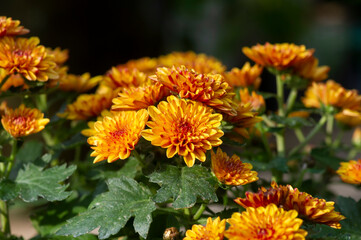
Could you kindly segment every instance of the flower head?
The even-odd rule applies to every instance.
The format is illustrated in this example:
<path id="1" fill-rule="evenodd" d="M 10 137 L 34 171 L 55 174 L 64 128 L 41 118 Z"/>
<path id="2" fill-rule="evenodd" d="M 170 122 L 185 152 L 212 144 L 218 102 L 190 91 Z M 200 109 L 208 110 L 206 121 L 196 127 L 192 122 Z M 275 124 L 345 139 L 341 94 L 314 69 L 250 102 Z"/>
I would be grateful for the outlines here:
<path id="1" fill-rule="evenodd" d="M 257 116 L 259 112 L 255 112 L 251 109 L 253 108 L 251 104 L 252 103 L 243 104 L 240 102 L 235 102 L 235 100 L 232 104 L 234 109 L 236 109 L 237 113 L 235 116 L 231 116 L 226 114 L 223 114 L 224 120 L 233 124 L 236 126 L 237 130 L 235 129 L 239 134 L 248 139 L 249 135 L 249 134 L 247 129 L 252 127 L 258 122 L 262 121 L 262 118 Z"/>
<path id="2" fill-rule="evenodd" d="M 50 79 L 54 79 L 58 77 L 55 69 L 57 65 L 54 61 L 54 56 L 47 54 L 46 50 L 44 46 L 38 45 L 40 40 L 36 37 L 26 38 L 17 38 L 5 37 L 0 39 L 0 68 L 3 68 L 7 70 L 9 74 L 18 73 L 22 74 L 26 79 L 30 80 L 47 81 L 50 77 Z"/>
<path id="3" fill-rule="evenodd" d="M 226 222 L 225 218 L 222 222 L 218 216 L 213 222 L 210 216 L 207 220 L 207 222 L 206 226 L 198 225 L 193 225 L 191 230 L 187 230 L 186 235 L 186 237 L 182 240 L 205 240 L 203 239 L 212 240 L 223 240 Z"/>
<path id="4" fill-rule="evenodd" d="M 95 131 L 94 125 L 96 121 L 89 121 L 87 125 L 88 125 L 89 128 L 87 129 L 83 129 L 81 132 L 81 134 L 87 137 L 89 137 L 96 134 L 96 129 Z M 97 117 L 97 121 L 102 121 L 104 117 L 108 116 L 109 117 L 114 117 L 114 113 L 116 112 L 110 111 L 106 109 L 107 110 L 103 110 L 99 116 Z"/>
<path id="5" fill-rule="evenodd" d="M 346 218 L 334 210 L 334 202 L 331 201 L 327 202 L 323 199 L 314 198 L 309 193 L 301 192 L 296 188 L 294 189 L 291 185 L 279 186 L 273 181 L 270 189 L 266 189 L 262 187 L 257 193 L 246 193 L 246 198 L 238 198 L 234 201 L 244 207 L 253 207 L 266 206 L 272 203 L 287 210 L 296 210 L 299 214 L 299 216 L 310 221 L 328 225 L 333 228 L 341 228 L 340 221 Z"/>
<path id="6" fill-rule="evenodd" d="M 192 70 L 187 69 L 184 65 L 180 67 L 165 68 L 158 68 L 155 76 L 150 78 L 161 83 L 167 87 L 172 91 L 177 93 L 181 98 L 185 98 L 204 103 L 205 104 L 220 111 L 234 116 L 236 113 L 231 104 L 234 94 L 228 84 L 220 74 L 200 74 Z"/>
<path id="7" fill-rule="evenodd" d="M 148 115 L 147 110 L 143 109 L 138 111 L 123 111 L 115 113 L 111 116 L 105 116 L 101 121 L 97 121 L 94 125 L 95 134 L 88 138 L 88 142 L 94 151 L 90 154 L 93 158 L 95 156 L 94 163 L 101 161 L 106 160 L 110 163 L 120 159 L 125 159 L 129 157 L 132 150 L 134 150 L 135 146 L 139 140 L 142 129 L 143 130 L 148 119 Z"/>
<path id="8" fill-rule="evenodd" d="M 170 68 L 174 66 L 179 67 L 183 65 L 189 69 L 193 69 L 199 73 L 206 74 L 210 73 L 215 74 L 219 73 L 220 74 L 224 72 L 226 68 L 222 63 L 215 58 L 208 56 L 204 54 L 197 54 L 193 52 L 189 51 L 190 52 L 174 52 L 164 56 L 159 57 L 158 61 L 160 66 L 162 66 Z"/>
<path id="9" fill-rule="evenodd" d="M 118 69 L 122 69 L 126 68 L 130 70 L 136 69 L 139 71 L 144 73 L 148 75 L 150 74 L 154 74 L 158 66 L 158 62 L 156 58 L 153 58 L 145 57 L 143 58 L 142 58 L 134 60 L 129 60 L 127 63 L 118 65 L 115 67 Z"/>
<path id="10" fill-rule="evenodd" d="M 244 185 L 258 180 L 257 173 L 258 172 L 250 170 L 254 167 L 249 163 L 243 163 L 237 155 L 233 155 L 231 158 L 224 152 L 218 147 L 216 154 L 211 150 L 212 170 L 216 176 L 219 181 L 227 185 L 233 185 L 235 186 L 240 185 Z"/>
<path id="11" fill-rule="evenodd" d="M 158 83 L 137 87 L 133 87 L 122 89 L 124 90 L 120 92 L 118 97 L 113 99 L 112 110 L 118 111 L 129 110 L 136 110 L 148 107 L 154 105 L 165 97 L 170 94 L 168 89 L 162 84 L 157 82 Z"/>
<path id="12" fill-rule="evenodd" d="M 361 125 L 361 112 L 359 111 L 352 110 L 348 109 L 343 109 L 343 110 L 336 114 L 335 115 L 335 119 L 344 124 L 351 127 L 355 127 Z"/>
<path id="13" fill-rule="evenodd" d="M 229 84 L 230 86 L 235 87 L 244 87 L 244 88 L 252 86 L 254 89 L 258 89 L 260 85 L 261 81 L 261 80 L 260 76 L 263 70 L 263 67 L 256 64 L 252 67 L 251 66 L 249 62 L 246 62 L 242 68 L 242 69 L 237 68 L 233 68 L 230 72 L 227 72 L 223 75 L 225 75 L 225 79 Z"/>
<path id="14" fill-rule="evenodd" d="M 22 26 L 18 26 L 20 25 L 20 21 L 18 20 L 12 20 L 12 18 L 8 18 L 4 16 L 0 16 L 0 37 L 9 36 L 13 36 L 26 34 L 30 31 Z"/>
<path id="15" fill-rule="evenodd" d="M 114 98 L 114 93 L 109 93 L 107 94 L 83 94 L 77 97 L 76 101 L 71 104 L 67 105 L 65 112 L 57 115 L 60 117 L 66 118 L 70 120 L 85 120 L 94 117 L 98 116 L 102 111 L 111 107 L 113 96 Z"/>
<path id="16" fill-rule="evenodd" d="M 278 70 L 284 70 L 295 66 L 305 62 L 313 56 L 314 49 L 308 49 L 303 45 L 298 46 L 298 45 L 286 43 L 276 44 L 267 43 L 263 45 L 258 44 L 250 48 L 245 46 L 242 50 L 245 55 L 254 61 L 258 64 L 265 67 L 272 67 Z"/>
<path id="17" fill-rule="evenodd" d="M 351 160 L 348 162 L 341 162 L 340 165 L 341 165 L 337 171 L 336 172 L 344 182 L 354 184 L 361 184 L 361 159 L 360 159 L 356 161 L 355 160 Z"/>
<path id="18" fill-rule="evenodd" d="M 224 236 L 231 240 L 248 240 L 252 239 L 267 240 L 292 239 L 297 240 L 304 240 L 307 233 L 306 231 L 300 228 L 302 224 L 302 219 L 297 218 L 297 211 L 293 210 L 287 211 L 281 208 L 278 208 L 275 204 L 271 204 L 264 207 L 252 208 L 254 207 L 248 207 L 243 213 L 233 213 L 231 218 L 226 221 L 231 225 L 225 232 Z"/>
<path id="19" fill-rule="evenodd" d="M 15 138 L 23 137 L 32 134 L 39 132 L 44 129 L 45 125 L 50 122 L 48 118 L 44 118 L 44 114 L 39 111 L 38 109 L 26 108 L 24 104 L 21 104 L 17 109 L 13 109 L 6 107 L 4 115 L 2 117 L 1 122 L 5 130 L 11 135 Z"/>
<path id="20" fill-rule="evenodd" d="M 58 47 L 54 49 L 48 48 L 46 48 L 47 53 L 54 56 L 54 62 L 59 66 L 61 66 L 68 60 L 69 56 L 69 51 L 67 49 L 63 49 L 63 50 L 59 47 Z"/>
<path id="21" fill-rule="evenodd" d="M 305 96 L 302 100 L 305 106 L 308 107 L 320 108 L 322 103 L 327 106 L 332 106 L 340 108 L 355 110 L 360 109 L 361 103 L 361 98 L 356 90 L 345 90 L 342 86 L 331 80 L 329 80 L 325 83 L 314 83 L 305 91 Z"/>
<path id="22" fill-rule="evenodd" d="M 251 94 L 248 89 L 249 88 L 243 88 L 245 89 L 240 89 L 239 91 L 241 103 L 243 103 L 245 106 L 247 103 L 251 103 L 252 109 L 254 111 L 261 111 L 265 106 L 265 101 L 262 95 L 257 94 L 254 90 Z"/>
<path id="23" fill-rule="evenodd" d="M 203 162 L 206 160 L 205 152 L 215 146 L 219 146 L 222 142 L 219 138 L 223 136 L 223 131 L 218 128 L 221 124 L 222 114 L 213 114 L 212 109 L 198 102 L 178 98 L 174 96 L 169 96 L 166 101 L 161 101 L 157 107 L 151 106 L 147 109 L 152 120 L 147 123 L 150 128 L 143 131 L 142 136 L 156 146 L 160 146 L 167 149 L 167 157 L 171 158 L 176 154 L 183 156 L 188 167 L 193 167 L 196 158 Z"/>
<path id="24" fill-rule="evenodd" d="M 295 67 L 293 72 L 301 77 L 310 81 L 312 81 L 317 82 L 322 81 L 328 78 L 328 72 L 330 71 L 330 67 L 326 66 L 318 66 L 318 59 L 314 57 L 313 57 L 308 60 L 307 61 L 296 66 Z"/>
<path id="25" fill-rule="evenodd" d="M 4 69 L 1 69 L 0 67 L 0 83 L 2 83 L 5 79 L 6 81 L 6 82 L 2 84 L 1 89 L 0 87 L 0 92 L 4 92 L 11 88 L 12 87 L 21 87 L 21 85 L 24 89 L 28 87 L 25 83 L 23 78 L 18 74 L 10 74 L 10 76 L 8 76 L 8 72 Z"/>
<path id="26" fill-rule="evenodd" d="M 114 67 L 105 75 L 104 80 L 104 84 L 112 89 L 123 88 L 138 87 L 142 85 L 146 82 L 147 76 L 146 74 L 142 72 L 137 69 L 119 68 Z"/>
<path id="27" fill-rule="evenodd" d="M 89 91 L 91 89 L 95 87 L 103 78 L 104 77 L 100 76 L 91 77 L 90 73 L 85 73 L 81 75 L 67 74 L 66 74 L 57 80 L 59 84 L 59 88 L 64 91 L 75 91 L 80 93 Z"/>

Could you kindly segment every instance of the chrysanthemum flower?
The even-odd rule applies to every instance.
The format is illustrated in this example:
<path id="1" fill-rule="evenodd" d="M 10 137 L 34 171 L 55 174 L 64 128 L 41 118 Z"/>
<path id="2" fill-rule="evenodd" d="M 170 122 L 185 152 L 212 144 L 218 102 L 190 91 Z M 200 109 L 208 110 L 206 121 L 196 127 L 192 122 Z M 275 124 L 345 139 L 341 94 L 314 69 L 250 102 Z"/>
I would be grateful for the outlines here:
<path id="1" fill-rule="evenodd" d="M 258 172 L 250 170 L 254 167 L 249 163 L 243 163 L 237 155 L 233 155 L 231 158 L 224 152 L 219 148 L 215 154 L 212 150 L 211 152 L 212 170 L 215 175 L 219 181 L 227 185 L 232 185 L 236 186 L 240 185 L 244 185 L 258 180 L 257 173 Z"/>
<path id="2" fill-rule="evenodd" d="M 181 98 L 185 98 L 204 103 L 205 104 L 230 115 L 235 115 L 236 113 L 232 106 L 232 99 L 235 95 L 228 84 L 220 74 L 200 74 L 192 70 L 187 69 L 184 65 L 180 67 L 165 68 L 158 68 L 156 74 L 150 78 L 161 83 L 167 87 L 172 91 L 177 93 Z"/>
<path id="3" fill-rule="evenodd" d="M 273 204 L 267 205 L 269 206 L 256 208 L 250 207 L 246 208 L 246 211 L 239 213 L 233 213 L 231 218 L 226 221 L 231 225 L 225 232 L 224 236 L 231 240 L 272 240 L 287 239 L 300 240 L 304 240 L 307 233 L 306 231 L 300 228 L 302 224 L 303 220 L 297 217 L 298 213 L 294 210 L 286 211 L 284 209 L 280 208 Z"/>
<path id="4" fill-rule="evenodd" d="M 96 121 L 89 121 L 87 124 L 89 128 L 81 131 L 81 134 L 87 137 L 89 137 L 96 134 L 96 129 L 95 131 L 94 125 Z M 107 110 L 103 110 L 100 115 L 100 116 L 97 117 L 97 121 L 102 121 L 105 116 L 109 117 L 114 118 L 114 113 L 117 113 L 112 111 Z"/>
<path id="5" fill-rule="evenodd" d="M 322 81 L 328 78 L 328 72 L 330 71 L 330 67 L 328 66 L 318 66 L 318 59 L 314 57 L 313 57 L 308 60 L 307 61 L 296 66 L 295 67 L 293 72 L 301 77 L 310 81 L 312 81 L 317 82 Z"/>
<path id="6" fill-rule="evenodd" d="M 138 87 L 142 85 L 146 82 L 147 78 L 147 76 L 145 73 L 141 72 L 137 69 L 118 68 L 114 67 L 105 75 L 104 80 L 104 84 L 112 89 L 123 88 Z"/>
<path id="7" fill-rule="evenodd" d="M 335 119 L 344 124 L 351 127 L 355 127 L 361 125 L 361 112 L 348 109 L 343 109 L 343 110 L 336 114 L 335 115 Z"/>
<path id="8" fill-rule="evenodd" d="M 54 61 L 54 56 L 47 54 L 46 50 L 44 46 L 38 45 L 40 41 L 37 37 L 25 38 L 19 38 L 5 37 L 0 39 L 0 67 L 5 69 L 10 73 L 8 74 L 18 73 L 22 74 L 26 79 L 30 80 L 47 81 L 50 77 L 50 79 L 54 79 L 58 77 L 56 71 L 54 70 L 57 65 Z"/>
<path id="9" fill-rule="evenodd" d="M 359 127 L 358 127 L 354 130 L 351 141 L 354 146 L 361 147 L 361 128 Z"/>
<path id="10" fill-rule="evenodd" d="M 106 160 L 110 163 L 120 159 L 125 159 L 129 157 L 132 150 L 134 150 L 135 146 L 139 140 L 142 129 L 143 130 L 148 119 L 148 115 L 147 110 L 143 109 L 138 111 L 123 111 L 115 113 L 111 116 L 105 116 L 102 121 L 97 121 L 94 125 L 95 134 L 88 139 L 88 143 L 92 145 L 93 152 L 91 153 L 91 157 L 95 157 L 94 162 L 95 163 Z"/>
<path id="11" fill-rule="evenodd" d="M 244 87 L 244 88 L 252 86 L 254 89 L 258 89 L 260 85 L 261 81 L 261 80 L 260 76 L 263 70 L 263 67 L 256 64 L 252 67 L 251 66 L 249 62 L 246 62 L 242 68 L 242 69 L 237 68 L 233 68 L 230 72 L 227 72 L 223 75 L 225 75 L 225 79 L 229 84 L 230 86 L 235 87 Z"/>
<path id="12" fill-rule="evenodd" d="M 78 97 L 74 103 L 67 105 L 65 112 L 57 115 L 60 117 L 66 118 L 70 120 L 85 120 L 94 117 L 98 116 L 102 111 L 111 107 L 112 101 L 114 95 L 112 92 L 107 94 L 83 94 Z"/>
<path id="13" fill-rule="evenodd" d="M 39 132 L 44 129 L 45 125 L 50 122 L 48 118 L 44 118 L 44 114 L 39 111 L 38 109 L 26 108 L 24 104 L 21 104 L 18 108 L 14 109 L 8 108 L 5 109 L 5 113 L 2 117 L 1 121 L 4 128 L 7 132 L 15 138 L 23 137 L 32 134 Z"/>
<path id="14" fill-rule="evenodd" d="M 18 26 L 20 25 L 20 21 L 18 20 L 12 20 L 12 18 L 8 18 L 4 16 L 0 16 L 0 37 L 9 36 L 13 36 L 26 34 L 30 31 L 22 26 Z"/>
<path id="15" fill-rule="evenodd" d="M 268 67 L 272 67 L 278 70 L 284 70 L 295 66 L 305 62 L 313 56 L 314 50 L 312 49 L 308 49 L 303 45 L 298 46 L 298 45 L 286 43 L 276 44 L 267 43 L 263 45 L 258 44 L 250 48 L 245 46 L 242 50 L 245 55 L 258 64 L 262 66 Z"/>
<path id="16" fill-rule="evenodd" d="M 222 222 L 218 216 L 213 222 L 211 217 L 207 218 L 207 222 L 206 226 L 198 225 L 193 225 L 191 230 L 187 230 L 186 233 L 186 237 L 182 240 L 206 240 L 204 239 L 211 240 L 223 240 L 226 222 L 225 218 Z"/>
<path id="17" fill-rule="evenodd" d="M 346 218 L 334 210 L 334 202 L 330 201 L 326 202 L 326 200 L 312 197 L 309 193 L 301 192 L 296 188 L 294 190 L 293 187 L 289 185 L 283 186 L 279 186 L 273 181 L 270 189 L 266 189 L 262 187 L 257 193 L 246 193 L 246 198 L 239 198 L 235 199 L 235 202 L 244 207 L 253 207 L 266 206 L 272 203 L 287 210 L 296 210 L 302 218 L 319 223 L 324 224 L 337 229 L 341 228 L 340 221 Z"/>
<path id="18" fill-rule="evenodd" d="M 336 172 L 344 182 L 354 184 L 361 184 L 361 159 L 360 159 L 356 161 L 355 160 L 351 160 L 348 162 L 341 162 L 340 165 L 341 165 L 337 171 Z"/>
<path id="19" fill-rule="evenodd" d="M 69 56 L 69 50 L 65 49 L 62 50 L 60 47 L 58 47 L 54 49 L 48 48 L 46 48 L 47 53 L 54 56 L 54 62 L 59 66 L 61 66 L 68 60 Z"/>
<path id="20" fill-rule="evenodd" d="M 329 106 L 329 105 L 341 108 L 347 109 L 356 110 L 360 109 L 361 103 L 361 98 L 356 90 L 345 90 L 342 86 L 331 80 L 329 80 L 325 83 L 314 83 L 305 91 L 305 96 L 302 101 L 306 107 L 320 108 L 322 104 Z"/>
<path id="21" fill-rule="evenodd" d="M 248 103 L 250 103 L 253 111 L 258 111 L 262 110 L 265 106 L 265 101 L 263 97 L 263 96 L 258 94 L 254 91 L 252 91 L 251 95 L 250 93 L 248 89 L 249 88 L 239 89 L 240 99 L 241 103 L 245 105 Z"/>
<path id="22" fill-rule="evenodd" d="M 235 116 L 231 116 L 226 114 L 223 114 L 224 120 L 233 124 L 237 127 L 236 131 L 241 135 L 246 138 L 250 137 L 249 136 L 247 129 L 252 127 L 258 122 L 262 121 L 262 118 L 258 116 L 258 112 L 253 111 L 251 103 L 243 104 L 240 102 L 233 102 L 232 104 L 234 109 L 236 109 L 237 113 Z"/>
<path id="23" fill-rule="evenodd" d="M 217 74 L 222 74 L 226 68 L 220 61 L 213 57 L 208 56 L 204 54 L 197 54 L 193 52 L 189 51 L 190 52 L 174 52 L 164 56 L 160 56 L 158 60 L 159 65 L 170 68 L 174 66 L 179 67 L 183 65 L 189 69 L 193 69 L 197 72 L 203 74 L 210 74 L 208 73 Z"/>
<path id="24" fill-rule="evenodd" d="M 85 92 L 95 87 L 103 78 L 103 76 L 99 76 L 91 77 L 90 73 L 85 73 L 81 75 L 67 74 L 58 79 L 59 85 L 59 89 L 63 90 L 64 91 L 75 91 L 80 93 Z"/>
<path id="25" fill-rule="evenodd" d="M 148 75 L 150 74 L 154 74 L 158 66 L 158 62 L 156 58 L 153 58 L 146 57 L 142 58 L 133 60 L 129 60 L 127 63 L 118 65 L 115 67 L 118 69 L 122 69 L 126 68 L 130 70 L 136 69 L 139 71 L 144 73 Z"/>
<path id="26" fill-rule="evenodd" d="M 25 83 L 23 78 L 18 74 L 11 74 L 8 78 L 8 73 L 5 69 L 1 69 L 0 67 L 0 83 L 6 79 L 6 81 L 1 87 L 0 92 L 4 92 L 11 88 L 12 87 L 18 87 L 23 86 L 23 88 L 27 88 L 28 87 Z"/>
<path id="27" fill-rule="evenodd" d="M 154 105 L 165 97 L 170 94 L 169 90 L 163 85 L 161 83 L 157 82 L 158 83 L 137 87 L 125 88 L 120 92 L 118 97 L 113 99 L 112 110 L 116 111 L 131 110 L 137 110 L 145 108 Z"/>
<path id="28" fill-rule="evenodd" d="M 188 167 L 193 167 L 196 158 L 203 162 L 206 160 L 205 152 L 215 146 L 219 146 L 223 141 L 219 139 L 224 135 L 223 131 L 218 128 L 221 124 L 222 114 L 212 114 L 213 110 L 199 102 L 188 100 L 178 98 L 174 96 L 168 96 L 167 101 L 161 101 L 157 107 L 151 106 L 147 109 L 152 120 L 147 123 L 150 128 L 143 131 L 142 136 L 156 146 L 160 146 L 167 149 L 167 157 L 171 158 L 176 154 L 184 157 L 184 160 Z"/>

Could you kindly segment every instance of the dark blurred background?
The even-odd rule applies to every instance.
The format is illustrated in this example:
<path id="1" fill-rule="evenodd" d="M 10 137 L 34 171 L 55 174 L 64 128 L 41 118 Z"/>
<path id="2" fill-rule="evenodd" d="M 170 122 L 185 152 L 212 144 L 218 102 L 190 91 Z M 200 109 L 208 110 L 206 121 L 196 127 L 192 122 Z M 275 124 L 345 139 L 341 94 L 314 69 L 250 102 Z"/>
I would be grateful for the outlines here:
<path id="1" fill-rule="evenodd" d="M 174 51 L 184 51 L 189 50 L 214 56 L 221 60 L 228 68 L 241 67 L 247 59 L 241 52 L 242 46 L 249 46 L 259 43 L 293 42 L 297 44 L 305 44 L 307 48 L 315 48 L 321 65 L 328 65 L 332 68 L 329 77 L 343 84 L 347 88 L 361 88 L 361 1 L 355 0 L 325 1 L 299 0 L 162 0 L 101 1 L 69 0 L 54 1 L 48 0 L 2 0 L 0 14 L 21 20 L 22 25 L 31 30 L 29 36 L 39 36 L 42 44 L 53 48 L 59 46 L 70 50 L 70 58 L 68 62 L 70 72 L 78 74 L 89 71 L 92 75 L 103 74 L 112 66 L 145 56 L 154 57 Z M 263 86 L 271 84 L 264 81 Z"/>

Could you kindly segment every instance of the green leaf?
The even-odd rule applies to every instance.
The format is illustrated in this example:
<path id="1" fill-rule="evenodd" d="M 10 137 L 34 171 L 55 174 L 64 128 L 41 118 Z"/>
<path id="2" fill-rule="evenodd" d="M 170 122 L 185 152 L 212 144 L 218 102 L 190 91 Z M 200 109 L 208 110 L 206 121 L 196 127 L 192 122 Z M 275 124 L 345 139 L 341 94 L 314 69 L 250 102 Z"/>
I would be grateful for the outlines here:
<path id="1" fill-rule="evenodd" d="M 97 236 L 91 234 L 87 234 L 76 238 L 71 236 L 52 236 L 40 237 L 36 237 L 30 240 L 96 240 L 98 239 Z"/>
<path id="2" fill-rule="evenodd" d="M 285 173 L 289 172 L 289 169 L 287 165 L 287 159 L 283 157 L 275 157 L 275 159 L 274 157 L 270 163 L 269 162 L 269 167 L 274 168 Z"/>
<path id="3" fill-rule="evenodd" d="M 343 159 L 336 157 L 331 154 L 330 149 L 326 148 L 313 148 L 311 152 L 311 156 L 318 162 L 325 166 L 328 166 L 335 170 L 336 170 L 339 168 L 340 164 L 343 160 Z"/>
<path id="4" fill-rule="evenodd" d="M 151 182 L 158 183 L 161 187 L 154 198 L 154 201 L 159 203 L 167 201 L 171 197 L 174 201 L 172 206 L 177 209 L 182 208 L 188 208 L 193 206 L 197 200 L 197 196 L 199 196 L 204 200 L 209 200 L 216 201 L 218 200 L 216 195 L 214 185 L 215 183 L 213 178 L 207 169 L 201 166 L 197 165 L 190 168 L 188 167 L 184 167 L 180 169 L 177 167 L 168 165 L 165 171 L 152 173 L 149 177 Z"/>
<path id="5" fill-rule="evenodd" d="M 45 170 L 44 169 L 33 164 L 27 164 L 24 168 L 20 170 L 18 176 L 15 181 L 8 181 L 10 180 L 0 182 L 0 198 L 3 200 L 9 200 L 14 198 L 18 196 L 26 202 L 32 202 L 36 201 L 40 197 L 42 197 L 49 201 L 58 201 L 63 200 L 68 197 L 72 193 L 65 191 L 68 185 L 64 185 L 58 184 L 68 178 L 75 170 L 77 166 L 69 166 L 67 169 L 65 165 L 60 166 L 56 166 Z"/>
<path id="6" fill-rule="evenodd" d="M 133 224 L 135 231 L 144 238 L 146 238 L 152 219 L 152 212 L 156 209 L 155 204 L 151 199 L 152 194 L 149 189 L 139 184 L 135 180 L 125 177 L 109 179 L 107 183 L 109 190 L 108 192 L 98 195 L 90 205 L 88 210 L 80 215 L 70 219 L 67 224 L 60 229 L 57 233 L 57 235 L 72 235 L 76 237 L 89 232 L 96 228 L 100 227 L 99 232 L 99 239 L 105 239 L 119 232 L 121 228 L 123 228 L 129 219 L 133 216 L 135 217 Z"/>
<path id="7" fill-rule="evenodd" d="M 141 169 L 139 161 L 134 157 L 130 156 L 127 161 L 121 169 L 117 171 L 101 171 L 93 178 L 96 179 L 104 179 L 115 178 L 123 176 L 128 177 L 134 179 L 137 174 Z"/>

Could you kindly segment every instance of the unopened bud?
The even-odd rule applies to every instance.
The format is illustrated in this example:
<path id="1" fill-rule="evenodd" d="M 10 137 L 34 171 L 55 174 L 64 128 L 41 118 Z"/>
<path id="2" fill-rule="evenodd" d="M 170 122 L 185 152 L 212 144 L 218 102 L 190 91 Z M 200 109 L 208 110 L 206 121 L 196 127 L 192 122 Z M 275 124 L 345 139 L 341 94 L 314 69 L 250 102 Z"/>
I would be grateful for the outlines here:
<path id="1" fill-rule="evenodd" d="M 167 228 L 164 232 L 163 236 L 163 240 L 178 240 L 179 238 L 179 231 L 174 227 L 169 227 L 171 228 Z"/>

